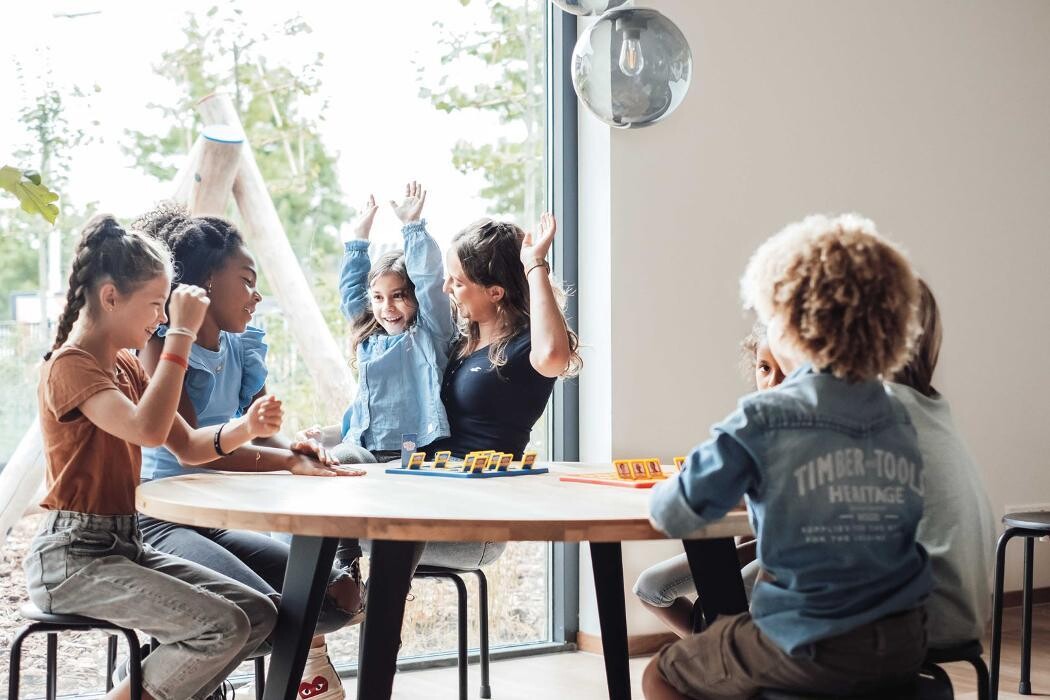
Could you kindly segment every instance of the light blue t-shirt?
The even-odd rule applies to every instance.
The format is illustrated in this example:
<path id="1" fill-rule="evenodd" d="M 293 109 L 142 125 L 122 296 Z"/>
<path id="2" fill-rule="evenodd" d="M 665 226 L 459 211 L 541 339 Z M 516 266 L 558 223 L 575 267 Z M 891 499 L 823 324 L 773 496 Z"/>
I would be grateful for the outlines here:
<path id="1" fill-rule="evenodd" d="M 195 410 L 198 427 L 218 425 L 242 414 L 265 384 L 267 375 L 265 360 L 267 346 L 264 341 L 264 331 L 249 325 L 243 334 L 234 334 L 220 331 L 219 350 L 213 351 L 196 344 L 192 345 L 183 387 Z M 171 452 L 163 447 L 143 448 L 141 476 L 143 481 L 193 473 L 208 472 L 206 468 L 182 466 Z M 162 325 L 158 330 L 158 335 L 164 337 L 167 327 Z"/>
<path id="2" fill-rule="evenodd" d="M 649 507 L 654 524 L 671 536 L 683 537 L 722 517 L 747 494 L 763 574 L 752 592 L 751 615 L 759 629 L 788 654 L 816 641 L 840 635 L 877 619 L 921 605 L 933 586 L 926 552 L 916 542 L 916 529 L 923 512 L 924 475 L 916 434 L 905 408 L 876 381 L 849 383 L 806 366 L 795 371 L 778 388 L 743 396 L 736 411 L 712 428 L 712 438 L 693 449 L 681 474 L 655 487 Z"/>

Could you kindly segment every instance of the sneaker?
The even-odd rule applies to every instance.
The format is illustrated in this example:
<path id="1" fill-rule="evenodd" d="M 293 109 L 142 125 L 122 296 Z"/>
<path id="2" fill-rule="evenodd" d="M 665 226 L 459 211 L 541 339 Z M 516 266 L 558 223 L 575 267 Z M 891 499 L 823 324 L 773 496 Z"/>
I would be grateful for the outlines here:
<path id="1" fill-rule="evenodd" d="M 309 650 L 297 696 L 301 700 L 345 700 L 346 696 L 341 680 L 328 655 L 326 646 L 321 646 Z M 239 689 L 243 698 L 254 698 L 255 685 L 253 681 Z"/>

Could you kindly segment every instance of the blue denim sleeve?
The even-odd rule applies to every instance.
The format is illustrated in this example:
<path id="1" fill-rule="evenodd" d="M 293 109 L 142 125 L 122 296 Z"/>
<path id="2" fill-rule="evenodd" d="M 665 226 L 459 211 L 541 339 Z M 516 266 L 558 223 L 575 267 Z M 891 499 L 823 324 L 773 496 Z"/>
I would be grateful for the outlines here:
<path id="1" fill-rule="evenodd" d="M 367 280 L 370 264 L 367 240 L 353 240 L 345 242 L 345 251 L 340 272 L 339 287 L 341 303 L 340 308 L 343 314 L 348 320 L 352 320 L 364 310 L 368 299 Z"/>
<path id="2" fill-rule="evenodd" d="M 740 440 L 740 429 L 746 428 L 747 420 L 743 412 L 739 410 L 713 428 L 711 438 L 697 447 L 690 453 L 681 474 L 654 487 L 650 502 L 650 519 L 655 527 L 673 537 L 683 537 L 711 522 L 718 520 L 739 503 L 742 497 L 757 482 L 757 466 L 751 454 Z"/>
<path id="3" fill-rule="evenodd" d="M 434 336 L 438 347 L 446 347 L 456 331 L 452 318 L 449 297 L 443 292 L 444 274 L 442 254 L 436 242 L 427 232 L 425 219 L 405 225 L 402 230 L 404 236 L 406 269 L 415 287 L 415 294 L 419 305 L 417 322 Z"/>

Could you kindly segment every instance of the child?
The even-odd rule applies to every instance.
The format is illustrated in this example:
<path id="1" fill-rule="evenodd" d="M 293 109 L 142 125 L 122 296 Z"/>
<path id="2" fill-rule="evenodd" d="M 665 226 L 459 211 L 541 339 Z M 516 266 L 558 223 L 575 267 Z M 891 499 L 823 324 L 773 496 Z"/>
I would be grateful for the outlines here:
<path id="1" fill-rule="evenodd" d="M 942 335 L 940 317 L 934 295 L 920 279 L 921 299 L 919 314 L 923 331 L 919 345 L 909 364 L 897 373 L 886 387 L 905 406 L 916 428 L 923 459 L 926 490 L 924 515 L 917 528 L 917 538 L 928 552 L 936 586 L 925 604 L 930 648 L 945 648 L 981 638 L 990 615 L 990 573 L 993 569 L 993 545 L 998 529 L 978 467 L 959 435 L 947 401 L 932 385 L 932 377 L 938 361 Z"/>
<path id="2" fill-rule="evenodd" d="M 640 599 L 643 606 L 663 621 L 680 637 L 685 637 L 693 633 L 692 623 L 694 610 L 693 602 L 686 596 L 695 595 L 696 589 L 685 553 L 651 566 L 641 573 L 634 586 L 634 592 Z M 742 344 L 744 370 L 753 381 L 756 389 L 760 391 L 773 388 L 783 382 L 784 376 L 769 348 L 766 338 L 766 329 L 757 322 Z M 754 558 L 754 539 L 747 538 L 738 542 L 738 554 L 743 568 L 741 572 L 749 595 L 758 571 L 757 563 Z"/>
<path id="3" fill-rule="evenodd" d="M 235 226 L 220 217 L 194 217 L 177 205 L 163 204 L 136 220 L 135 227 L 161 240 L 171 249 L 180 282 L 205 288 L 211 302 L 189 354 L 189 367 L 183 382 L 179 413 L 190 426 L 214 426 L 241 414 L 256 396 L 264 394 L 267 375 L 265 332 L 248 324 L 262 298 L 257 289 L 258 272 L 255 260 Z M 205 566 L 276 600 L 282 588 L 289 556 L 289 545 L 261 533 L 189 526 L 141 516 L 139 522 L 144 541 L 159 550 Z M 347 551 L 348 571 L 332 569 L 304 672 L 306 682 L 323 676 L 329 689 L 317 699 L 334 700 L 345 697 L 340 680 L 329 658 L 323 634 L 363 620 L 364 597 L 357 552 Z M 326 476 L 360 475 L 365 472 L 340 467 L 316 441 L 290 441 L 279 434 L 248 444 L 206 465 L 210 469 L 249 472 L 287 470 L 297 475 Z M 170 450 L 160 447 L 143 450 L 142 480 L 153 480 L 205 470 L 184 466 Z M 156 372 L 168 327 L 161 324 L 141 355 L 146 371 Z"/>
<path id="4" fill-rule="evenodd" d="M 441 399 L 441 380 L 448 361 L 448 348 L 455 331 L 449 301 L 442 289 L 444 275 L 441 252 L 420 217 L 427 193 L 415 180 L 407 185 L 402 203 L 389 202 L 402 224 L 405 249 L 384 254 L 370 265 L 368 250 L 370 229 L 377 210 L 374 197 L 370 197 L 363 216 L 346 248 L 340 277 L 341 309 L 351 323 L 351 341 L 359 384 L 358 394 L 345 413 L 341 426 L 313 428 L 300 435 L 331 441 L 336 430 L 341 441 L 331 452 L 344 463 L 387 461 L 400 458 L 402 434 L 415 433 L 418 446 L 425 446 L 449 434 L 448 420 Z"/>
<path id="5" fill-rule="evenodd" d="M 172 265 L 164 245 L 136 231 L 126 232 L 111 216 L 99 215 L 87 223 L 75 253 L 64 312 L 60 318 L 53 350 L 45 357 L 38 394 L 49 490 L 41 506 L 50 511 L 24 562 L 31 601 L 44 611 L 93 617 L 145 632 L 161 644 L 144 660 L 142 686 L 146 698 L 203 698 L 271 633 L 277 612 L 269 597 L 198 565 L 157 551 L 143 543 L 136 523 L 135 494 L 141 461 L 140 445 L 166 445 L 185 463 L 200 465 L 255 438 L 276 434 L 282 419 L 281 403 L 268 396 L 254 401 L 243 416 L 215 427 L 192 429 L 176 412 L 189 350 L 209 306 L 204 290 L 190 285 L 171 290 Z M 168 294 L 172 322 L 156 372 L 150 379 L 135 356 L 125 348 L 141 349 L 165 318 Z M 126 679 L 105 697 L 128 698 L 130 693 Z"/>
<path id="6" fill-rule="evenodd" d="M 664 648 L 647 667 L 642 683 L 648 698 L 747 698 L 768 687 L 827 694 L 849 694 L 895 685 L 911 679 L 923 663 L 926 645 L 922 603 L 933 585 L 926 553 L 914 540 L 923 505 L 922 462 L 915 433 L 904 407 L 887 394 L 879 378 L 891 375 L 905 364 L 920 330 L 916 316 L 919 287 L 907 261 L 896 248 L 879 238 L 872 223 L 853 214 L 833 218 L 814 216 L 789 226 L 757 249 L 741 283 L 745 299 L 767 326 L 771 352 L 788 376 L 776 391 L 758 392 L 741 398 L 737 410 L 712 429 L 712 438 L 692 451 L 682 474 L 656 487 L 650 501 L 653 525 L 678 538 L 724 516 L 746 493 L 757 535 L 761 572 L 753 591 L 750 613 L 719 617 L 708 629 Z"/>

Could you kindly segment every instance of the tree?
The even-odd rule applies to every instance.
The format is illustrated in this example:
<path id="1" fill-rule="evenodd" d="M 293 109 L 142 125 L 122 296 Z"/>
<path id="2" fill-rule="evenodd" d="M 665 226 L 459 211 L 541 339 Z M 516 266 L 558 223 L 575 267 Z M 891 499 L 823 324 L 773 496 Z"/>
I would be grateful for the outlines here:
<path id="1" fill-rule="evenodd" d="M 421 65 L 417 66 L 421 97 L 428 98 L 436 109 L 449 113 L 465 110 L 475 110 L 494 114 L 502 124 L 523 134 L 519 139 L 500 137 L 494 142 L 480 143 L 460 139 L 453 149 L 453 163 L 462 173 L 481 172 L 487 183 L 480 194 L 490 202 L 490 214 L 513 217 L 526 226 L 533 226 L 545 206 L 545 42 L 544 32 L 537 29 L 544 25 L 548 2 L 544 0 L 488 0 L 491 24 L 458 34 L 449 33 L 441 22 L 435 22 L 435 33 L 444 51 L 440 69 Z M 489 79 L 465 85 L 455 79 L 457 75 L 473 75 L 483 66 Z M 473 0 L 457 0 L 464 6 Z"/>
<path id="2" fill-rule="evenodd" d="M 328 152 L 316 128 L 323 115 L 323 104 L 314 117 L 307 115 L 309 99 L 321 88 L 317 70 L 324 58 L 319 52 L 300 65 L 269 65 L 263 51 L 269 41 L 279 38 L 296 40 L 301 46 L 312 29 L 299 17 L 290 18 L 273 32 L 251 32 L 238 5 L 211 8 L 202 19 L 188 13 L 181 47 L 163 53 L 154 70 L 171 81 L 176 97 L 166 104 L 151 104 L 172 127 L 159 135 L 130 130 L 126 151 L 145 172 L 164 181 L 172 179 L 182 158 L 187 154 L 202 126 L 193 106 L 198 99 L 222 89 L 232 95 L 258 163 L 298 257 L 311 263 L 305 271 L 318 292 L 330 287 L 310 273 L 315 270 L 331 271 L 340 252 L 337 231 L 354 213 L 344 203 L 333 154 Z"/>

